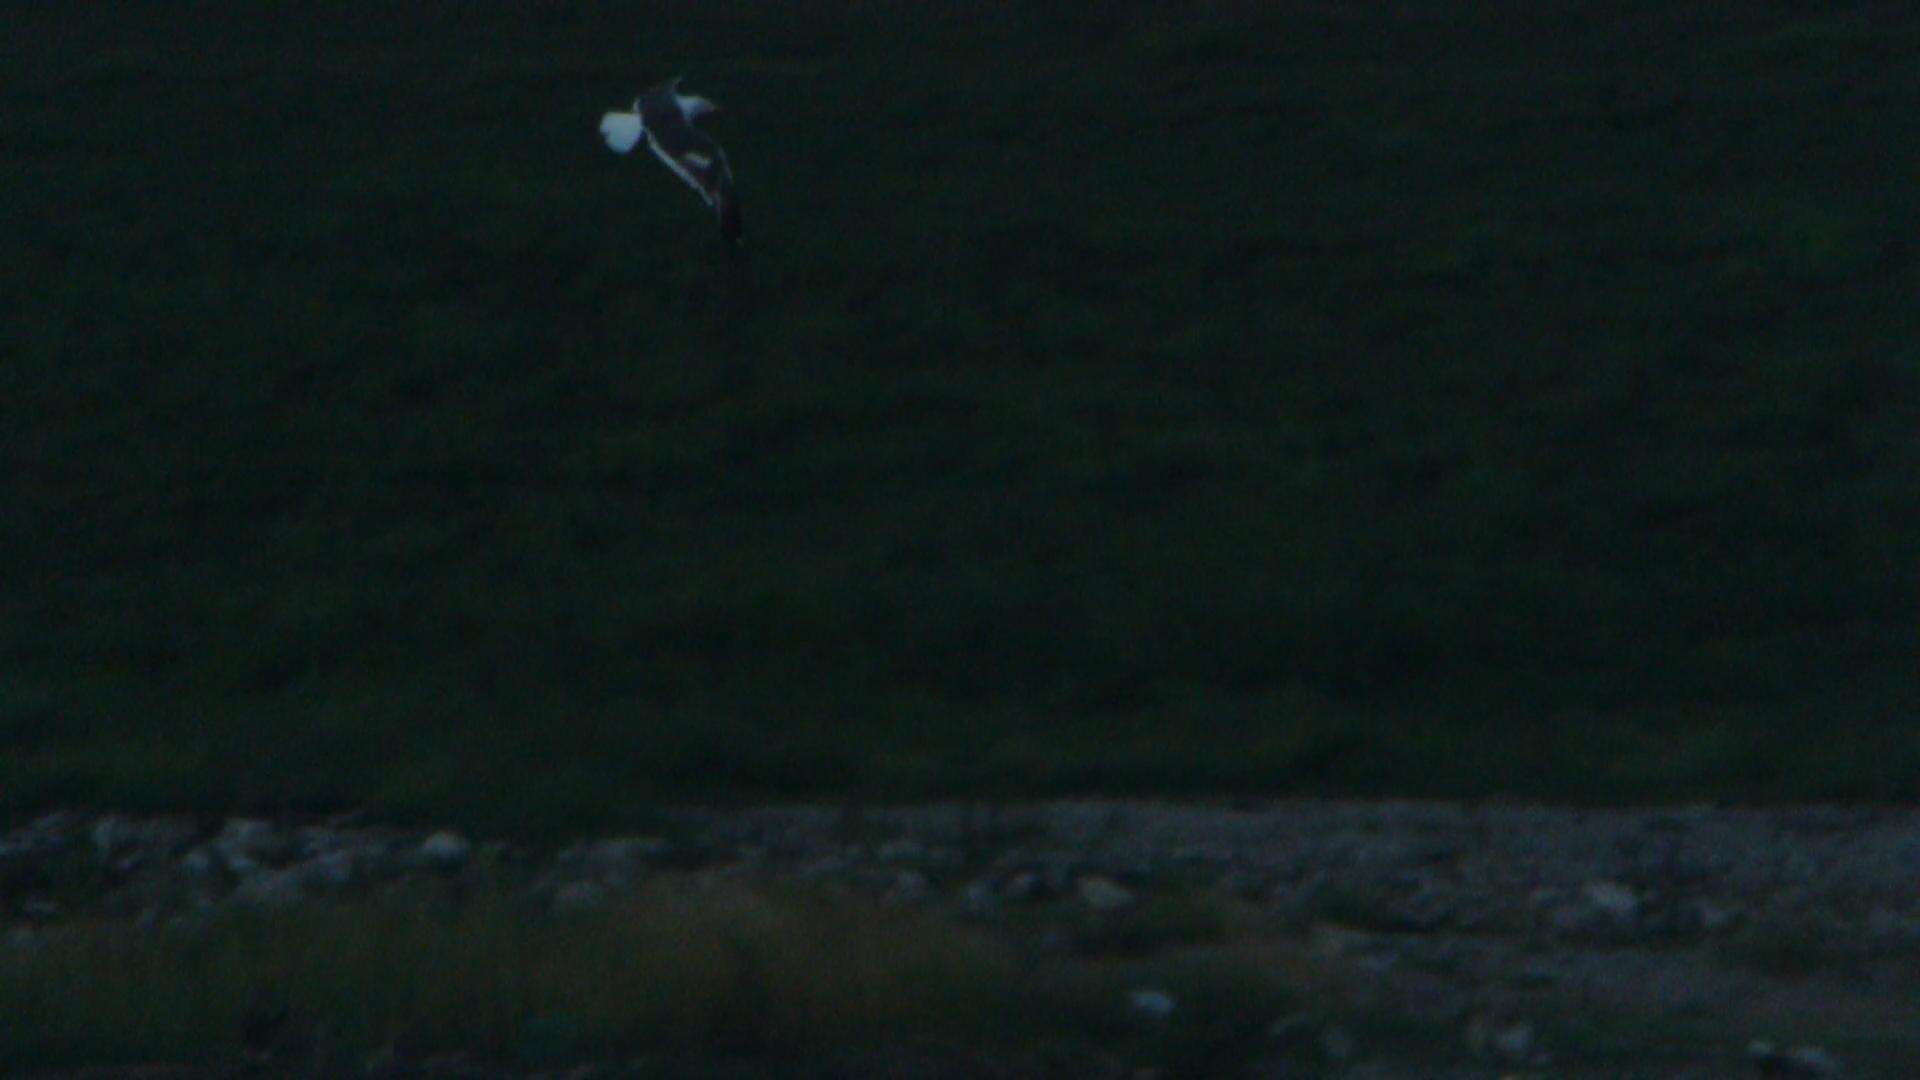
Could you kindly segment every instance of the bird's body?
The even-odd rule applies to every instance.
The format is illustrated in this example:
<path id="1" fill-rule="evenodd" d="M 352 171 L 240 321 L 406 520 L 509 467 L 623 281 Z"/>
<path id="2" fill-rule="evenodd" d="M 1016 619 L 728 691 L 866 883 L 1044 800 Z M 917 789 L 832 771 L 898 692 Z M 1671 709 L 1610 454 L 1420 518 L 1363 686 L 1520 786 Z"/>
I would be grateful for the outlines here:
<path id="1" fill-rule="evenodd" d="M 678 77 L 636 98 L 631 111 L 608 112 L 603 118 L 600 129 L 609 147 L 619 153 L 627 153 L 643 138 L 657 158 L 700 195 L 716 212 L 724 239 L 737 245 L 741 231 L 740 214 L 729 163 L 716 141 L 693 125 L 694 120 L 718 108 L 704 98 L 680 93 Z"/>

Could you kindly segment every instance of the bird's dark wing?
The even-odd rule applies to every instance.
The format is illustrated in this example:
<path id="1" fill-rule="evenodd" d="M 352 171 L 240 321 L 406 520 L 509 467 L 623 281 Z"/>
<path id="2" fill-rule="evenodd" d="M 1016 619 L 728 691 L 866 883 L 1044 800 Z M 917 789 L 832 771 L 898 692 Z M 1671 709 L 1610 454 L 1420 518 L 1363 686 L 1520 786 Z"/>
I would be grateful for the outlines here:
<path id="1" fill-rule="evenodd" d="M 724 153 L 715 141 L 697 130 L 684 128 L 664 138 L 655 137 L 651 145 L 656 155 L 677 175 L 698 193 L 717 212 L 723 232 L 729 240 L 737 239 L 740 231 L 739 213 L 730 167 Z"/>
<path id="2" fill-rule="evenodd" d="M 714 148 L 716 156 L 713 166 L 714 194 L 713 204 L 717 214 L 724 239 L 731 243 L 738 243 L 742 230 L 739 204 L 729 163 L 716 144 Z"/>

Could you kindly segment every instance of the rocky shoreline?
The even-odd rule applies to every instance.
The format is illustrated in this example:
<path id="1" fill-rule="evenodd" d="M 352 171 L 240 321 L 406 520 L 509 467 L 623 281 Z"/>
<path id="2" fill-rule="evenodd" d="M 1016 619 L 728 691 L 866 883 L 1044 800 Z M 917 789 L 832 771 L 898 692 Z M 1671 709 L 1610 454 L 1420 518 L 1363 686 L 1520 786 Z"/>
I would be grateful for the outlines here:
<path id="1" fill-rule="evenodd" d="M 1552 1040 L 1553 1019 L 1573 1009 L 1680 1031 L 1631 1075 L 1902 1075 L 1904 1047 L 1920 1076 L 1920 810 L 1842 807 L 1582 809 L 1490 804 L 1300 801 L 1218 806 L 1127 801 L 889 807 L 776 806 L 664 810 L 654 833 L 586 839 L 549 849 L 339 820 L 302 822 L 50 813 L 0 831 L 0 949 L 28 949 L 67 919 L 112 919 L 148 926 L 404 889 L 434 889 L 456 901 L 464 890 L 504 882 L 529 903 L 559 912 L 600 908 L 663 873 L 815 884 L 918 907 L 1009 934 L 1036 951 L 1148 950 L 1180 945 L 1178 931 L 1110 933 L 1127 915 L 1168 896 L 1227 907 L 1290 952 L 1302 979 L 1353 1008 L 1399 1012 L 1457 1032 L 1492 1074 L 1578 1064 L 1578 1054 Z M 1276 1017 L 1275 1039 L 1311 1039 L 1334 1074 L 1366 1074 L 1368 1050 L 1322 1017 Z M 1164 994 L 1140 998 L 1142 1011 L 1179 1006 Z"/>

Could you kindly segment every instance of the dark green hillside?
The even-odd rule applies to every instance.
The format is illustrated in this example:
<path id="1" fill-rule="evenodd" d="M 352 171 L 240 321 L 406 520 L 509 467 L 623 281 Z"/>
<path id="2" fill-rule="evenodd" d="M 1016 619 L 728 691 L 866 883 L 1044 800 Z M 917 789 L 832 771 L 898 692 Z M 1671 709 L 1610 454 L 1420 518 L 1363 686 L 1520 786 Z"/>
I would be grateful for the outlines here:
<path id="1" fill-rule="evenodd" d="M 658 796 L 1011 794 L 1074 791 L 1480 794 L 1575 798 L 1920 796 L 1920 21 L 1885 3 L 1107 4 L 927 4 L 539 5 L 469 2 L 392 5 L 4 4 L 0 91 L 0 805 L 360 806 L 530 829 L 632 818 Z M 678 72 L 727 109 L 710 123 L 740 177 L 751 258 L 730 271 L 698 201 L 654 161 L 608 154 L 594 128 L 643 84 Z"/>

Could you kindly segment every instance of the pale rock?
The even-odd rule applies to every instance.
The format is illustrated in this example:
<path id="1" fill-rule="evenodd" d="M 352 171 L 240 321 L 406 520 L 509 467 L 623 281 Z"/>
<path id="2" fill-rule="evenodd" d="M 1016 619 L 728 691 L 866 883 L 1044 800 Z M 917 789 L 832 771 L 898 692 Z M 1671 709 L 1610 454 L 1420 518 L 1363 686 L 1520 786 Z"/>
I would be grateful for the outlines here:
<path id="1" fill-rule="evenodd" d="M 1041 899 L 1046 891 L 1041 874 L 1028 870 L 1011 875 L 1002 886 L 1001 897 L 1012 902 L 1025 902 Z"/>
<path id="2" fill-rule="evenodd" d="M 191 842 L 195 829 L 190 822 L 179 819 L 164 818 L 149 820 L 134 820 L 116 815 L 107 815 L 98 820 L 91 831 L 91 841 L 97 856 L 104 862 L 123 856 L 119 861 L 126 869 L 151 857 L 170 857 L 175 851 Z"/>
<path id="3" fill-rule="evenodd" d="M 1169 1017 L 1176 1008 L 1176 1002 L 1170 995 L 1161 990 L 1149 988 L 1137 988 L 1130 992 L 1128 997 L 1129 1005 L 1133 1012 L 1149 1020 L 1160 1021 Z"/>
<path id="4" fill-rule="evenodd" d="M 230 819 L 212 843 L 214 848 L 236 873 L 245 873 L 255 866 L 280 863 L 291 857 L 295 848 L 292 839 L 268 821 L 257 819 Z"/>
<path id="5" fill-rule="evenodd" d="M 70 811 L 54 811 L 34 820 L 23 831 L 24 837 L 32 846 L 53 849 L 63 848 L 73 842 L 80 827 L 81 817 Z"/>
<path id="6" fill-rule="evenodd" d="M 836 853 L 831 853 L 808 860 L 796 869 L 795 876 L 802 881 L 814 881 L 835 879 L 844 876 L 848 871 L 850 865 L 844 857 Z"/>
<path id="7" fill-rule="evenodd" d="M 609 898 L 608 889 L 592 881 L 572 881 L 561 886 L 555 891 L 552 901 L 552 909 L 558 913 L 575 913 L 594 910 L 604 906 Z"/>
<path id="8" fill-rule="evenodd" d="M 1039 868 L 1044 889 L 1048 895 L 1060 895 L 1066 892 L 1075 878 L 1075 860 L 1069 857 L 1056 855 L 1043 860 Z"/>
<path id="9" fill-rule="evenodd" d="M 907 870 L 898 874 L 884 896 L 884 900 L 889 903 L 905 905 L 914 905 L 924 902 L 932 891 L 927 876 L 917 871 Z"/>
<path id="10" fill-rule="evenodd" d="M 1617 923 L 1624 924 L 1633 922 L 1641 908 L 1641 898 L 1630 888 L 1617 882 L 1603 880 L 1586 883 L 1581 893 L 1589 906 Z"/>
<path id="11" fill-rule="evenodd" d="M 1268 1026 L 1266 1033 L 1269 1039 L 1280 1044 L 1293 1044 L 1312 1031 L 1313 1020 L 1306 1012 L 1296 1012 L 1279 1017 Z"/>
<path id="12" fill-rule="evenodd" d="M 179 867 L 189 880 L 201 884 L 213 884 L 221 880 L 226 870 L 221 861 L 209 846 L 201 845 L 191 849 L 180 858 Z"/>
<path id="13" fill-rule="evenodd" d="M 317 856 L 299 865 L 295 871 L 301 874 L 307 884 L 328 891 L 341 890 L 356 883 L 361 877 L 361 861 L 357 853 L 351 850 L 341 849 Z"/>
<path id="14" fill-rule="evenodd" d="M 98 820 L 91 831 L 92 842 L 96 855 L 103 860 L 108 859 L 133 842 L 131 824 L 116 816 L 109 815 Z"/>
<path id="15" fill-rule="evenodd" d="M 1481 1011 L 1469 1017 L 1463 1034 L 1469 1051 L 1477 1058 L 1499 1058 L 1510 1062 L 1522 1059 L 1531 1046 L 1532 1036 L 1531 1026 L 1525 1022 L 1502 1018 Z"/>
<path id="16" fill-rule="evenodd" d="M 304 827 L 297 830 L 291 843 L 291 856 L 302 860 L 337 851 L 352 844 L 365 843 L 364 839 L 351 832 L 322 825 Z"/>
<path id="17" fill-rule="evenodd" d="M 672 845 L 664 839 L 648 837 L 621 837 L 588 842 L 576 845 L 561 854 L 557 861 L 562 869 L 589 877 L 614 890 L 625 891 L 635 886 L 653 864 L 671 852 Z"/>
<path id="18" fill-rule="evenodd" d="M 1378 945 L 1377 935 L 1365 931 L 1325 922 L 1313 925 L 1308 936 L 1309 944 L 1315 953 L 1326 959 L 1349 957 L 1371 951 Z"/>
<path id="19" fill-rule="evenodd" d="M 1840 1062 L 1826 1050 L 1817 1046 L 1802 1046 L 1791 1049 L 1784 1055 L 1787 1065 L 1803 1076 L 1816 1077 L 1837 1077 L 1844 1071 Z"/>
<path id="20" fill-rule="evenodd" d="M 297 906 L 307 899 L 306 876 L 299 867 L 279 870 L 259 869 L 245 876 L 230 897 L 230 902 L 238 907 L 260 910 L 284 910 Z"/>
<path id="21" fill-rule="evenodd" d="M 1757 1039 L 1748 1044 L 1747 1055 L 1758 1067 L 1770 1075 L 1819 1078 L 1831 1078 L 1843 1075 L 1844 1067 L 1831 1053 L 1818 1046 L 1805 1045 L 1782 1050 L 1769 1040 Z"/>
<path id="22" fill-rule="evenodd" d="M 1488 1045 L 1494 1055 L 1507 1062 L 1517 1064 L 1526 1063 L 1532 1055 L 1536 1041 L 1535 1030 L 1530 1022 L 1519 1020 L 1498 1027 L 1492 1032 Z"/>
<path id="23" fill-rule="evenodd" d="M 1090 875 L 1080 879 L 1077 885 L 1077 892 L 1080 899 L 1090 909 L 1099 913 L 1114 912 L 1132 905 L 1137 898 L 1134 892 L 1106 877 L 1098 875 Z"/>
<path id="24" fill-rule="evenodd" d="M 466 865 L 473 853 L 473 844 L 464 837 L 451 831 L 439 831 L 424 839 L 413 852 L 413 860 L 416 864 L 432 869 L 443 871 L 455 871 Z"/>
<path id="25" fill-rule="evenodd" d="M 999 912 L 1000 902 L 991 882 L 984 879 L 979 879 L 969 883 L 962 889 L 959 899 L 959 910 L 963 915 L 978 919 L 992 917 Z"/>
<path id="26" fill-rule="evenodd" d="M 1739 921 L 1741 913 L 1737 908 L 1700 897 L 1686 907 L 1686 917 L 1692 928 L 1707 934 L 1715 934 L 1729 929 Z"/>

